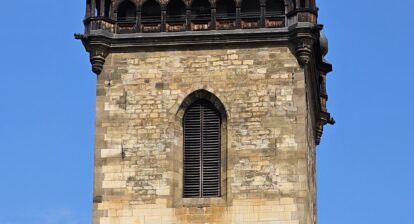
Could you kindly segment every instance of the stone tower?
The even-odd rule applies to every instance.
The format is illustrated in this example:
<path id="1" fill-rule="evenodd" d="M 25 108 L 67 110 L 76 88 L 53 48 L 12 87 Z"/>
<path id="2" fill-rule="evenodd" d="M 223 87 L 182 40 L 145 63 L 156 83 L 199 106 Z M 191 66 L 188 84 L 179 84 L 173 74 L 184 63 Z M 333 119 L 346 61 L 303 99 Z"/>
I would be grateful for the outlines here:
<path id="1" fill-rule="evenodd" d="M 327 41 L 321 31 L 323 27 L 317 20 L 318 8 L 313 0 L 87 0 L 85 24 L 85 33 L 75 35 L 84 45 L 89 54 L 93 72 L 97 74 L 96 119 L 93 219 L 93 224 L 214 224 L 271 224 L 315 224 L 316 220 L 315 150 L 320 141 L 324 125 L 333 121 L 326 109 L 327 95 L 325 89 L 326 74 L 333 68 L 324 58 L 327 52 Z"/>

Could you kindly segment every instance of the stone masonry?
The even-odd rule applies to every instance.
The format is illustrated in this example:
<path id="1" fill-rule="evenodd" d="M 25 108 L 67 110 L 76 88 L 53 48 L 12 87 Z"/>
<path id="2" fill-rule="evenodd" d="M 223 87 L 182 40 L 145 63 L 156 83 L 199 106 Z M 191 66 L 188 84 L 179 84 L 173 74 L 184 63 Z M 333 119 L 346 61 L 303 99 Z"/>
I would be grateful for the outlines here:
<path id="1" fill-rule="evenodd" d="M 316 224 L 315 161 L 315 137 L 305 78 L 305 73 L 291 49 L 281 45 L 269 44 L 258 47 L 237 47 L 176 50 L 114 52 L 108 53 L 102 73 L 98 76 L 97 89 L 94 202 L 94 224 L 289 224 Z M 216 97 L 224 106 L 227 116 L 223 124 L 222 161 L 222 197 L 207 199 L 182 199 L 182 164 L 183 144 L 182 128 L 183 104 L 193 92 Z"/>

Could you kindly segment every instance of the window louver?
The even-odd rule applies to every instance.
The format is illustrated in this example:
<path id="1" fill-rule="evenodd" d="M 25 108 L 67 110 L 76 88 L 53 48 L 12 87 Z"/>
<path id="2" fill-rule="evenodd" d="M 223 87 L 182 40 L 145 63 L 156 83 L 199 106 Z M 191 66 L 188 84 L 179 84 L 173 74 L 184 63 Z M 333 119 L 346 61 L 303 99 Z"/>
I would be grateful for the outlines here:
<path id="1" fill-rule="evenodd" d="M 184 118 L 184 197 L 192 198 L 209 197 L 220 197 L 220 131 L 221 121 L 219 113 L 215 107 L 210 102 L 203 100 L 199 100 L 191 105 L 186 112 Z"/>

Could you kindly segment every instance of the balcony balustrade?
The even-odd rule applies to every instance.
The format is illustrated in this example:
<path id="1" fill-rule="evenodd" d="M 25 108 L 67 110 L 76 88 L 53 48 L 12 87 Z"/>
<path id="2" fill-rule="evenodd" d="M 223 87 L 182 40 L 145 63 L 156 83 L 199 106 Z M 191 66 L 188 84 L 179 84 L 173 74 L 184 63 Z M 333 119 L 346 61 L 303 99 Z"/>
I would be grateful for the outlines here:
<path id="1" fill-rule="evenodd" d="M 220 30 L 248 29 L 271 28 L 280 28 L 288 26 L 288 21 L 291 17 L 296 16 L 295 21 L 303 21 L 316 22 L 316 10 L 311 9 L 297 8 L 295 4 L 285 4 L 284 1 L 277 1 L 267 0 L 270 4 L 260 4 L 259 0 L 254 1 L 244 0 L 241 5 L 237 6 L 233 0 L 218 0 L 223 2 L 216 6 L 211 6 L 207 0 L 194 0 L 192 6 L 187 6 L 180 0 L 173 0 L 167 5 L 162 6 L 154 0 L 147 0 L 143 6 L 137 6 L 129 0 L 125 0 L 121 2 L 116 10 L 109 9 L 108 6 L 103 9 L 96 10 L 88 9 L 85 21 L 86 32 L 90 32 L 94 30 L 103 30 L 112 33 L 120 34 L 133 33 L 174 32 L 197 31 Z M 90 6 L 90 0 L 88 0 L 88 6 Z M 111 8 L 115 4 L 110 4 Z M 105 0 L 107 3 L 112 1 Z"/>

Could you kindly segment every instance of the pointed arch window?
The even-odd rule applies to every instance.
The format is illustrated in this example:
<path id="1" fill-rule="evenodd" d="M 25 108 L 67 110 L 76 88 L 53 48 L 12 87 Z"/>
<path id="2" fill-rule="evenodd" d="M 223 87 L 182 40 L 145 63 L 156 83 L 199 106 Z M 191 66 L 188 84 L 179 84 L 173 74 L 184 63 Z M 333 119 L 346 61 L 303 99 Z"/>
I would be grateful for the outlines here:
<path id="1" fill-rule="evenodd" d="M 100 15 L 101 8 L 101 4 L 100 4 L 101 2 L 99 1 L 97 1 L 96 0 L 95 5 L 94 17 L 99 17 Z"/>
<path id="2" fill-rule="evenodd" d="M 285 4 L 283 0 L 267 0 L 266 7 L 266 15 L 267 17 L 271 17 L 279 15 L 283 15 L 285 12 L 285 8 L 284 4 Z"/>
<path id="3" fill-rule="evenodd" d="M 220 173 L 221 163 L 221 117 L 219 112 L 215 106 L 210 102 L 206 100 L 201 99 L 191 104 L 185 113 L 183 121 L 184 141 L 184 159 L 183 196 L 186 198 L 196 198 L 221 197 L 220 187 L 221 177 Z"/>
<path id="4" fill-rule="evenodd" d="M 142 9 L 142 31 L 145 32 L 160 32 L 161 30 L 161 7 L 159 3 L 157 1 L 153 0 L 148 0 L 143 4 Z"/>
<path id="5" fill-rule="evenodd" d="M 186 20 L 186 7 L 183 1 L 181 0 L 170 0 L 170 1 L 167 6 L 167 15 L 166 19 L 167 23 L 167 31 L 172 32 L 179 31 L 183 31 L 185 30 Z"/>
<path id="6" fill-rule="evenodd" d="M 216 28 L 220 30 L 223 29 L 234 29 L 236 26 L 235 22 L 236 20 L 236 8 L 235 1 L 233 0 L 219 0 L 217 4 L 217 5 L 216 24 L 217 22 Z"/>
<path id="7" fill-rule="evenodd" d="M 241 23 L 242 28 L 247 29 L 255 28 L 259 28 L 260 16 L 260 1 L 258 0 L 244 0 L 242 1 L 241 10 L 241 17 L 242 25 Z"/>
<path id="8" fill-rule="evenodd" d="M 111 1 L 109 0 L 105 0 L 105 5 L 104 16 L 106 17 L 110 17 L 111 7 Z"/>
<path id="9" fill-rule="evenodd" d="M 194 0 L 191 5 L 191 14 L 192 30 L 207 30 L 210 28 L 211 18 L 211 5 L 209 1 L 207 0 Z"/>
<path id="10" fill-rule="evenodd" d="M 119 5 L 118 10 L 118 21 L 127 22 L 135 22 L 136 18 L 136 9 L 135 4 L 128 0 L 125 0 Z"/>
<path id="11" fill-rule="evenodd" d="M 217 4 L 217 18 L 222 19 L 235 19 L 236 15 L 236 8 L 235 1 L 233 0 L 219 0 Z"/>
<path id="12" fill-rule="evenodd" d="M 265 13 L 266 20 L 265 23 L 265 27 L 270 28 L 284 27 L 286 22 L 285 15 L 285 4 L 284 0 L 267 0 L 266 4 Z"/>

